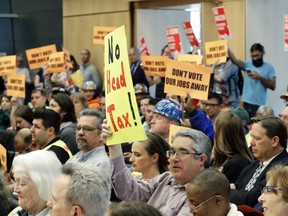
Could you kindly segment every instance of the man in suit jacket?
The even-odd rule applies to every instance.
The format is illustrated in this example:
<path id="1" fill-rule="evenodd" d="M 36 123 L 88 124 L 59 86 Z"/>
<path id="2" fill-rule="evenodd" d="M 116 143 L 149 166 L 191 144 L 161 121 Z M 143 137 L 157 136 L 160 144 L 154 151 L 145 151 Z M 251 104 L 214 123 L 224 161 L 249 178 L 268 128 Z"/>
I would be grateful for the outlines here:
<path id="1" fill-rule="evenodd" d="M 238 205 L 248 205 L 253 207 L 257 204 L 257 200 L 261 193 L 262 188 L 266 185 L 266 174 L 268 170 L 272 167 L 277 164 L 281 164 L 288 165 L 288 155 L 286 151 L 287 141 L 287 133 L 286 128 L 282 121 L 277 117 L 271 116 L 267 116 L 257 120 L 253 125 L 251 131 L 251 136 L 252 138 L 250 142 L 251 143 L 252 151 L 254 156 L 257 160 L 242 170 L 235 184 L 230 185 L 232 190 L 230 196 L 232 202 Z"/>
<path id="2" fill-rule="evenodd" d="M 131 47 L 129 50 L 129 59 L 131 63 L 130 69 L 133 83 L 133 87 L 134 86 L 139 83 L 143 83 L 147 88 L 149 91 L 149 85 L 151 84 L 152 86 L 153 82 L 153 81 L 151 77 L 145 75 L 144 71 L 141 66 L 140 51 L 137 47 Z"/>

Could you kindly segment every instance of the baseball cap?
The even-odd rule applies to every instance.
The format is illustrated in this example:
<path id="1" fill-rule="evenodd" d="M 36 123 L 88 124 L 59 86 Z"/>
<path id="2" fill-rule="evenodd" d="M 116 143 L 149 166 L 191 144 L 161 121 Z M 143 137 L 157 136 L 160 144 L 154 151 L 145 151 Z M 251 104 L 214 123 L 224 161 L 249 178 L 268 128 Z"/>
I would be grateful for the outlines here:
<path id="1" fill-rule="evenodd" d="M 95 85 L 94 81 L 86 81 L 83 86 L 82 89 L 85 90 L 96 90 L 96 83 Z"/>
<path id="2" fill-rule="evenodd" d="M 249 125 L 250 121 L 249 115 L 247 111 L 244 108 L 240 107 L 236 107 L 238 108 L 233 108 L 229 110 L 230 113 L 234 113 L 235 114 L 241 119 L 243 126 L 247 127 Z"/>
<path id="3" fill-rule="evenodd" d="M 180 124 L 183 113 L 182 110 L 182 106 L 178 103 L 176 101 L 167 99 L 162 99 L 164 100 L 159 101 L 156 105 L 153 110 L 153 112 L 164 116 L 170 119 L 178 121 Z"/>
<path id="4" fill-rule="evenodd" d="M 288 93 L 284 94 L 279 97 L 284 100 L 288 100 Z"/>

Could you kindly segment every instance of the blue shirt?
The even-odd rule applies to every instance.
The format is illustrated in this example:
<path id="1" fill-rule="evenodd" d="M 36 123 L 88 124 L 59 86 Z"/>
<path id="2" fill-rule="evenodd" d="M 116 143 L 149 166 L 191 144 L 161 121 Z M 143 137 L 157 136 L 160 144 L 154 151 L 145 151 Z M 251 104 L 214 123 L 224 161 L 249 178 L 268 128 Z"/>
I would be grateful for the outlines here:
<path id="1" fill-rule="evenodd" d="M 262 84 L 260 80 L 250 78 L 245 72 L 244 79 L 243 94 L 242 98 L 243 102 L 245 102 L 251 104 L 260 106 L 263 105 L 267 105 L 267 88 Z M 259 73 L 260 75 L 266 79 L 276 77 L 276 73 L 274 68 L 271 64 L 264 62 L 262 66 L 260 67 L 255 67 L 252 62 L 246 61 L 244 63 L 244 69 L 250 68 L 252 72 L 255 71 Z"/>

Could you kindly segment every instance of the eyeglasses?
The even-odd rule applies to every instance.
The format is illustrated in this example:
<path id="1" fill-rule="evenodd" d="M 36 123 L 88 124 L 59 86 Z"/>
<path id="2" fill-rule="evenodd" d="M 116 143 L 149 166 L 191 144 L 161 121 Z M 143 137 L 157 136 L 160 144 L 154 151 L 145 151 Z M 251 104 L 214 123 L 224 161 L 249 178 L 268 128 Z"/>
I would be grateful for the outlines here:
<path id="1" fill-rule="evenodd" d="M 197 211 L 198 209 L 199 208 L 203 205 L 205 204 L 216 197 L 218 195 L 215 195 L 202 202 L 196 206 L 190 203 L 190 209 L 191 213 L 193 213 Z"/>
<path id="2" fill-rule="evenodd" d="M 78 132 L 82 129 L 83 132 L 86 133 L 92 132 L 93 131 L 98 129 L 93 127 L 87 126 L 77 126 L 76 129 L 77 133 Z"/>
<path id="3" fill-rule="evenodd" d="M 175 153 L 177 157 L 181 158 L 185 158 L 190 155 L 200 155 L 203 153 L 192 153 L 185 150 L 182 150 L 176 151 L 173 149 L 169 150 L 166 151 L 166 156 L 169 158 L 175 155 Z"/>
<path id="4" fill-rule="evenodd" d="M 207 107 L 210 106 L 211 107 L 215 107 L 220 105 L 218 104 L 214 104 L 204 103 L 202 102 L 203 105 Z"/>
<path id="5" fill-rule="evenodd" d="M 274 193 L 278 192 L 276 191 L 281 191 L 281 189 L 277 187 L 271 186 L 265 186 L 264 188 L 263 186 L 262 193 L 265 194 L 269 194 L 273 192 Z"/>

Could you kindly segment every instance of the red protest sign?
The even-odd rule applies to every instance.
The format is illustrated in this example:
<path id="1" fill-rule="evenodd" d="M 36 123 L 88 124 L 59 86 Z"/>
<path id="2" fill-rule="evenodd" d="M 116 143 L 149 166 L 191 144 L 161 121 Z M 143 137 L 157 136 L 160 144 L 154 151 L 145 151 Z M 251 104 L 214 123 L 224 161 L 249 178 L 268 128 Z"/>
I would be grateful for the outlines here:
<path id="1" fill-rule="evenodd" d="M 173 26 L 165 29 L 166 35 L 167 40 L 169 48 L 171 52 L 181 52 L 181 42 L 180 37 L 179 30 L 178 26 Z"/>
<path id="2" fill-rule="evenodd" d="M 284 50 L 287 51 L 288 51 L 288 15 L 284 15 Z"/>
<path id="3" fill-rule="evenodd" d="M 214 16 L 214 17 L 218 31 L 219 37 L 224 39 L 231 38 L 232 36 L 229 30 L 229 28 L 227 20 L 225 14 L 224 7 L 214 7 L 216 8 L 212 8 Z"/>
<path id="4" fill-rule="evenodd" d="M 188 21 L 186 22 L 182 22 L 182 26 L 185 32 L 186 36 L 189 41 L 191 45 L 191 46 L 195 46 L 199 47 L 199 42 L 197 40 L 197 38 L 196 38 L 194 33 L 190 22 Z"/>
<path id="5" fill-rule="evenodd" d="M 141 56 L 150 56 L 150 54 L 147 47 L 144 37 L 143 36 L 140 40 L 140 45 L 139 49 L 140 49 Z"/>

